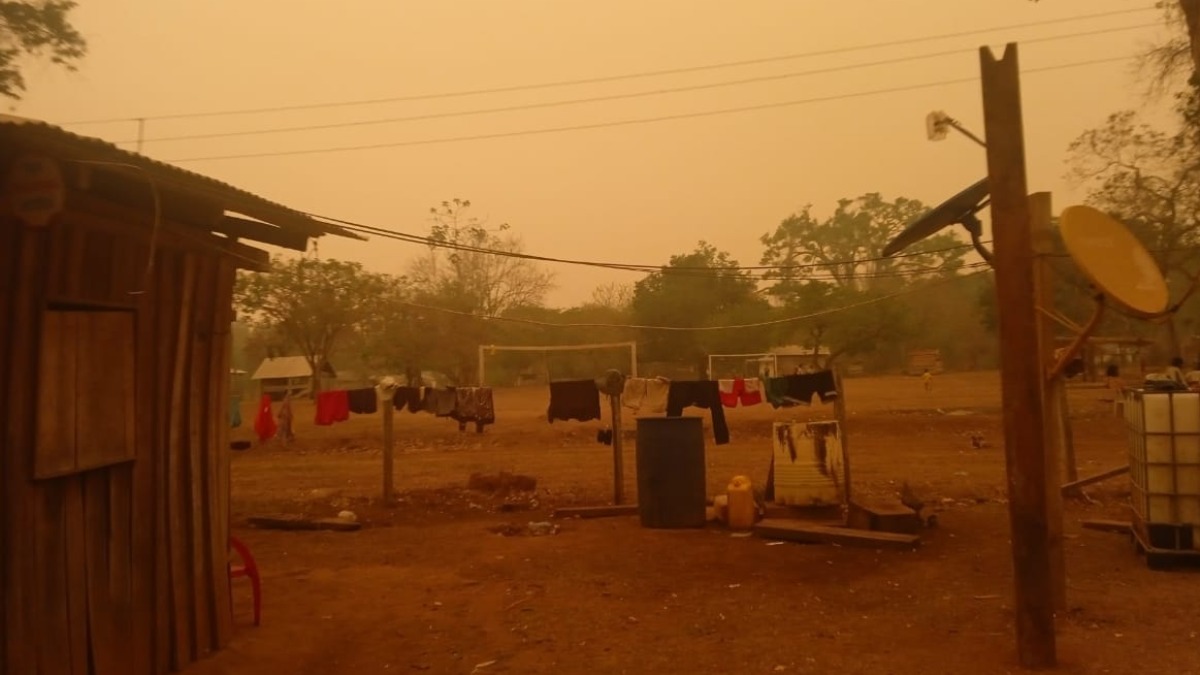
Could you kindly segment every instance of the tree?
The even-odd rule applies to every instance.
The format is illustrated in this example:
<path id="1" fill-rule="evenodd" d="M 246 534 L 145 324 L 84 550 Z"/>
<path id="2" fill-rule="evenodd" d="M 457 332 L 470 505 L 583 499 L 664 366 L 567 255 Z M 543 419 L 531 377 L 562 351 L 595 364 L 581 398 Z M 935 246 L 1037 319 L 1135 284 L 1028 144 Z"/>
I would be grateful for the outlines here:
<path id="1" fill-rule="evenodd" d="M 811 215 L 811 205 L 783 220 L 774 232 L 761 236 L 765 249 L 761 263 L 772 267 L 767 275 L 775 282 L 766 290 L 790 313 L 822 314 L 802 323 L 790 324 L 784 339 L 815 349 L 827 347 L 831 350 L 825 366 L 843 355 L 867 355 L 885 343 L 899 344 L 912 326 L 901 304 L 879 299 L 910 283 L 951 275 L 961 270 L 967 249 L 952 233 L 940 233 L 909 248 L 902 257 L 881 258 L 881 250 L 910 223 L 929 210 L 921 202 L 901 197 L 889 202 L 878 193 L 867 193 L 857 198 L 840 200 L 832 216 L 821 222 Z"/>
<path id="2" fill-rule="evenodd" d="M 1073 174 L 1076 181 L 1090 188 L 1087 202 L 1125 223 L 1150 251 L 1163 275 L 1176 290 L 1191 284 L 1197 270 L 1197 248 L 1200 244 L 1200 127 L 1193 121 L 1200 117 L 1197 95 L 1193 93 L 1180 97 L 1179 112 L 1184 123 L 1176 133 L 1166 133 L 1144 124 L 1133 111 L 1112 114 L 1103 127 L 1085 132 L 1070 145 Z M 1179 354 L 1182 346 L 1172 318 L 1164 322 L 1172 354 Z"/>
<path id="3" fill-rule="evenodd" d="M 516 308 L 541 306 L 546 293 L 553 287 L 553 273 L 542 270 L 535 261 L 517 256 L 523 249 L 520 239 L 510 232 L 507 223 L 488 230 L 485 223 L 470 214 L 471 201 L 455 198 L 429 210 L 433 220 L 430 236 L 431 243 L 428 254 L 411 263 L 410 274 L 418 302 L 448 311 L 429 311 L 425 313 L 426 328 L 438 338 L 436 358 L 441 368 L 460 382 L 470 381 L 477 371 L 477 347 L 490 341 L 494 332 L 492 323 L 479 318 L 499 316 Z"/>
<path id="4" fill-rule="evenodd" d="M 540 269 L 535 261 L 511 255 L 521 253 L 523 248 L 520 239 L 509 232 L 509 225 L 501 224 L 493 230 L 469 213 L 471 201 L 455 198 L 429 210 L 434 222 L 431 228 L 429 254 L 413 263 L 411 274 L 414 284 L 425 293 L 447 303 L 455 309 L 493 317 L 512 307 L 524 305 L 541 305 L 546 293 L 553 288 L 553 274 Z"/>
<path id="5" fill-rule="evenodd" d="M 635 321 L 641 325 L 663 325 L 696 328 L 745 322 L 730 319 L 752 317 L 765 318 L 770 306 L 758 295 L 756 279 L 747 272 L 739 269 L 738 263 L 728 254 L 701 240 L 692 253 L 672 256 L 667 264 L 635 284 L 631 308 Z M 706 333 L 703 339 L 698 332 L 680 331 L 645 330 L 642 339 L 648 360 L 699 362 L 706 353 L 706 345 L 712 347 L 714 336 Z M 762 340 L 762 331 L 741 331 L 727 333 L 717 339 L 727 346 L 732 342 L 739 344 L 753 344 Z"/>
<path id="6" fill-rule="evenodd" d="M 251 327 L 273 332 L 286 344 L 299 349 L 313 370 L 312 393 L 319 392 L 319 365 L 329 362 L 335 349 L 355 331 L 363 327 L 373 315 L 378 299 L 392 293 L 399 281 L 385 275 L 367 272 L 359 263 L 302 257 L 291 259 L 274 258 L 268 274 L 244 273 L 239 276 L 235 290 L 235 301 Z"/>
<path id="7" fill-rule="evenodd" d="M 629 309 L 632 303 L 634 292 L 633 284 L 609 283 L 596 287 L 593 291 L 590 299 L 585 306 L 606 308 L 621 311 Z"/>
<path id="8" fill-rule="evenodd" d="M 0 95 L 19 100 L 26 89 L 26 83 L 21 70 L 23 58 L 31 56 L 36 57 L 48 56 L 53 63 L 74 71 L 76 63 L 86 54 L 87 45 L 83 37 L 70 23 L 68 15 L 77 5 L 73 0 L 42 0 L 38 1 L 0 0 Z"/>
<path id="9" fill-rule="evenodd" d="M 880 280 L 905 276 L 917 278 L 952 274 L 961 267 L 966 251 L 962 242 L 950 233 L 937 234 L 909 248 L 902 257 L 881 258 L 883 248 L 910 223 L 928 210 L 921 202 L 901 197 L 889 202 L 878 193 L 867 193 L 857 198 L 840 200 L 834 214 L 822 222 L 811 216 L 811 205 L 783 220 L 773 233 L 763 235 L 760 240 L 766 248 L 760 264 L 771 266 L 770 276 L 777 281 L 769 291 L 776 296 L 786 295 L 800 284 L 815 282 L 861 291 L 880 284 Z"/>

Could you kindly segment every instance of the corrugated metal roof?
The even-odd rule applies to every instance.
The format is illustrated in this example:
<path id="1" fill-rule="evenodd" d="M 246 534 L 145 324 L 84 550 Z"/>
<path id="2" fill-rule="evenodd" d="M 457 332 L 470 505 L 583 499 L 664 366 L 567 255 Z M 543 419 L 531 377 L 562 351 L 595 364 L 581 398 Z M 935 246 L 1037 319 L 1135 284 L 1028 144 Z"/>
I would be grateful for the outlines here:
<path id="1" fill-rule="evenodd" d="M 290 356 L 286 357 L 265 358 L 251 378 L 252 380 L 298 378 L 311 377 L 312 370 L 305 356 Z M 336 377 L 336 374 L 327 362 L 322 369 L 329 377 Z"/>
<path id="2" fill-rule="evenodd" d="M 338 226 L 317 220 L 304 213 L 258 196 L 218 180 L 128 151 L 101 139 L 76 134 L 39 120 L 0 114 L 0 142 L 10 141 L 18 145 L 44 148 L 57 159 L 64 160 L 114 162 L 137 166 L 162 187 L 216 202 L 226 209 L 278 227 L 283 230 L 315 236 L 327 234 L 360 239 L 364 237 Z"/>

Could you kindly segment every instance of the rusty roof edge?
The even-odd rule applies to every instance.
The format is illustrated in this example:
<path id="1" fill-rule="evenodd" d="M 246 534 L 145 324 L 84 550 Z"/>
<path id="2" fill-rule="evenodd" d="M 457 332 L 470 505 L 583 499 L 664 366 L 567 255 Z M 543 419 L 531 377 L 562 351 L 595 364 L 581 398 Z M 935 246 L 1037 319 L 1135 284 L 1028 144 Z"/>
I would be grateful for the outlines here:
<path id="1" fill-rule="evenodd" d="M 43 121 L 0 114 L 0 134 L 34 134 L 33 138 L 54 145 L 68 160 L 109 162 L 128 165 L 144 170 L 153 179 L 171 188 L 214 200 L 226 210 L 236 212 L 281 228 L 299 231 L 311 237 L 319 237 L 327 234 L 365 241 L 366 237 L 336 225 L 315 219 L 303 212 L 264 198 L 213 178 L 121 148 L 101 139 L 80 135 Z"/>

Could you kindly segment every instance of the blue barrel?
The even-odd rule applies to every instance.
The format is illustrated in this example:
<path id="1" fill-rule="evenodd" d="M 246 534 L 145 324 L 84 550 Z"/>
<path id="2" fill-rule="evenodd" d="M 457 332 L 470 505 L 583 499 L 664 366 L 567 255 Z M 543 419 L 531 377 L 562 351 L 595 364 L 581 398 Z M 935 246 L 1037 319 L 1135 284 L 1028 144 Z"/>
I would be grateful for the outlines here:
<path id="1" fill-rule="evenodd" d="M 649 417 L 637 419 L 636 455 L 638 500 L 638 509 L 641 525 L 648 528 L 702 528 L 706 521 L 706 470 L 703 419 L 698 416 L 677 417 Z"/>

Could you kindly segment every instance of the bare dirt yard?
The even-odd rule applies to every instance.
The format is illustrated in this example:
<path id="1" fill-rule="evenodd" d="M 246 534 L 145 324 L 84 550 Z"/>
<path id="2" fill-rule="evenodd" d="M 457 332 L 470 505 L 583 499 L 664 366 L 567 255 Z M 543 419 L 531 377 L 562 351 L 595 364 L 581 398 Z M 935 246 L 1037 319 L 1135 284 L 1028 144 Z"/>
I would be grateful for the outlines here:
<path id="1" fill-rule="evenodd" d="M 398 504 L 381 505 L 381 417 L 359 416 L 333 427 L 313 428 L 311 408 L 298 407 L 297 443 L 286 449 L 273 444 L 234 454 L 232 491 L 234 534 L 248 543 L 263 570 L 264 622 L 253 627 L 248 582 L 234 579 L 236 637 L 230 648 L 189 668 L 188 673 L 374 674 L 379 673 L 761 673 L 984 674 L 1017 672 L 998 379 L 995 373 L 940 375 L 928 393 L 916 377 L 847 379 L 848 427 L 855 494 L 892 495 L 907 480 L 938 514 L 938 526 L 922 531 L 922 545 L 915 553 L 792 543 L 775 546 L 758 537 L 737 537 L 718 526 L 686 531 L 642 529 L 636 517 L 554 521 L 560 529 L 553 536 L 503 536 L 532 522 L 548 521 L 555 507 L 605 504 L 611 500 L 611 448 L 596 442 L 599 423 L 546 423 L 547 389 L 496 390 L 498 423 L 479 435 L 427 415 L 396 412 Z M 1117 478 L 1088 490 L 1095 503 L 1067 502 L 1066 524 L 1070 609 L 1057 619 L 1062 673 L 1200 673 L 1200 575 L 1192 571 L 1151 572 L 1124 536 L 1080 529 L 1083 518 L 1126 518 L 1127 478 Z M 745 473 L 761 485 L 769 468 L 771 420 L 832 418 L 832 406 L 777 410 L 762 406 L 727 410 L 733 441 L 707 448 L 709 496 L 721 493 L 732 476 Z M 1098 388 L 1070 391 L 1081 476 L 1126 463 L 1124 429 Z M 244 524 L 249 515 L 285 513 L 331 516 L 352 509 L 364 526 L 359 532 L 257 530 Z M 537 477 L 537 493 L 505 498 L 465 489 L 470 473 L 508 471 Z M 627 434 L 627 496 L 636 499 L 633 429 Z M 252 404 L 234 438 L 251 438 Z M 973 448 L 971 432 L 983 433 L 987 447 Z"/>

